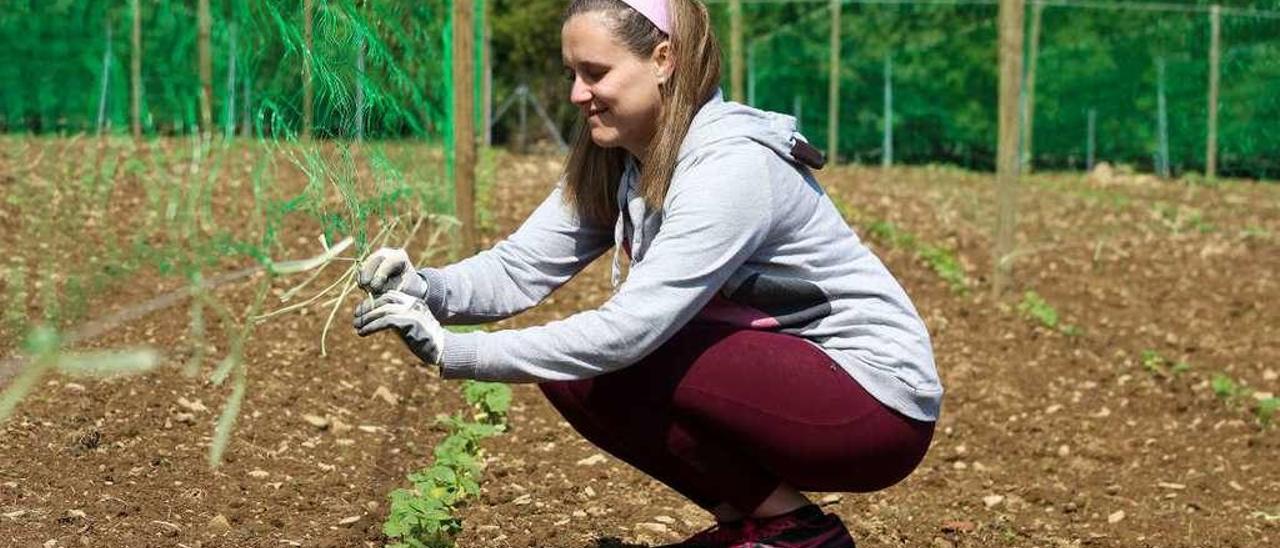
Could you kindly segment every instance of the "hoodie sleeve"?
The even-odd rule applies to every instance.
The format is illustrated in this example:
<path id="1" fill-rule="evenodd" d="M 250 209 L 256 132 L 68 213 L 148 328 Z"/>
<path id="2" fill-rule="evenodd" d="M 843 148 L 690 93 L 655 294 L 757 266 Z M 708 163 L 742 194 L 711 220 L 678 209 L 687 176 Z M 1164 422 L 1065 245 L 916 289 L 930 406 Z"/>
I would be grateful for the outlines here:
<path id="1" fill-rule="evenodd" d="M 427 283 L 426 301 L 432 313 L 444 324 L 471 323 L 494 321 L 516 314 L 535 305 L 557 288 L 565 283 L 612 245 L 612 231 L 583 224 L 562 198 L 562 184 L 557 186 L 515 233 L 491 248 L 467 259 L 440 269 L 428 268 L 418 271 Z"/>
<path id="2" fill-rule="evenodd" d="M 711 300 L 732 273 L 740 267 L 764 241 L 771 225 L 771 191 L 766 158 L 756 147 L 726 147 L 713 149 L 675 175 L 664 205 L 663 222 L 643 259 L 635 264 L 616 294 L 600 308 L 540 326 L 516 330 L 446 334 L 442 364 L 442 376 L 508 382 L 537 382 L 582 379 L 617 370 L 637 362 L 665 342 Z"/>

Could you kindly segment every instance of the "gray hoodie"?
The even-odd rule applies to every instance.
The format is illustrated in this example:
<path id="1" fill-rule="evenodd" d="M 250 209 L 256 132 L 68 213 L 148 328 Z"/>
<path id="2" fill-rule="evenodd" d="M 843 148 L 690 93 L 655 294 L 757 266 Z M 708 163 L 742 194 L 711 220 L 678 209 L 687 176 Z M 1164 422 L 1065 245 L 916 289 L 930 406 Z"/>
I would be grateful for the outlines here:
<path id="1" fill-rule="evenodd" d="M 691 320 L 727 322 L 751 329 L 772 330 L 800 337 L 819 347 L 878 400 L 911 418 L 936 421 L 943 391 L 934 363 L 928 332 L 905 292 L 877 257 L 860 242 L 809 171 L 791 152 L 798 135 L 793 118 L 723 101 L 719 94 L 698 112 L 681 147 L 676 169 L 661 211 L 650 211 L 637 193 L 638 169 L 632 162 L 619 183 L 619 218 L 614 231 L 583 224 L 564 203 L 559 185 L 514 234 L 490 249 L 446 268 L 420 270 L 427 283 L 427 305 L 442 323 L 477 323 L 506 318 L 535 305 L 613 246 L 615 293 L 603 306 L 543 325 L 521 329 L 446 335 L 441 367 L 444 377 L 513 382 L 561 381 L 588 378 L 624 368 L 644 358 Z M 633 259 L 624 281 L 618 250 L 627 250 Z"/>

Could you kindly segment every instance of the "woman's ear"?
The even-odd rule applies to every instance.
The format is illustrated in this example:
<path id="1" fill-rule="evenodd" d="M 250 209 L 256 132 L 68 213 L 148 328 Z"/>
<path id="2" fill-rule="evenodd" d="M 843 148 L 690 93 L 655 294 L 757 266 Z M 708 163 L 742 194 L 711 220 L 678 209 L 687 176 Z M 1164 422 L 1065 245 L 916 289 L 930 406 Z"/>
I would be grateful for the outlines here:
<path id="1" fill-rule="evenodd" d="M 651 55 L 651 62 L 654 67 L 656 77 L 659 84 L 664 84 L 671 78 L 674 66 L 674 57 L 670 41 L 668 40 L 660 43 L 655 47 Z"/>

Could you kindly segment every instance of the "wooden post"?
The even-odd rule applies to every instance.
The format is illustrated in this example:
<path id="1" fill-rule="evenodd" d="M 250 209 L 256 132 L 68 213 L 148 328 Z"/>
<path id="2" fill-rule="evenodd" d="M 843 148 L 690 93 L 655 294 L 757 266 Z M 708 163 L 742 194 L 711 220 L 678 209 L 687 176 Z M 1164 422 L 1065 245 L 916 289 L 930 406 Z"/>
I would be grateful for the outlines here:
<path id="1" fill-rule="evenodd" d="M 830 43 L 828 109 L 828 131 L 827 148 L 828 159 L 834 164 L 838 162 L 839 155 L 838 142 L 839 127 L 840 71 L 841 58 L 840 54 L 841 38 L 841 12 L 842 4 L 841 0 L 830 0 L 831 20 Z"/>
<path id="2" fill-rule="evenodd" d="M 1026 76 L 1025 103 L 1025 111 L 1023 115 L 1022 149 L 1021 154 L 1023 172 L 1029 172 L 1033 169 L 1034 142 L 1033 144 L 1035 111 L 1036 78 L 1042 16 L 1044 5 L 1038 1 L 1032 1 L 1032 17 L 1029 42 L 1028 66 Z"/>
<path id="3" fill-rule="evenodd" d="M 893 106 L 892 83 L 892 59 L 890 54 L 886 53 L 884 59 L 884 100 L 882 158 L 882 168 L 889 168 L 893 162 Z"/>
<path id="4" fill-rule="evenodd" d="M 130 107 L 131 127 L 133 139 L 141 139 L 142 134 L 141 117 L 141 107 L 142 85 L 141 77 L 142 57 L 143 53 L 141 43 L 141 15 L 140 0 L 131 0 L 132 22 L 131 51 L 131 88 Z"/>
<path id="5" fill-rule="evenodd" d="M 997 172 L 998 211 L 995 244 L 995 265 L 993 291 L 998 298 L 1009 284 L 1012 271 L 1012 253 L 1015 246 L 1016 210 L 1019 175 L 1018 149 L 1019 137 L 1018 115 L 1022 70 L 1024 7 L 1024 0 L 1001 0 L 999 7 L 999 57 L 1000 67 L 998 104 L 999 110 Z"/>
<path id="6" fill-rule="evenodd" d="M 113 36 L 109 14 L 104 20 L 105 36 L 105 44 L 102 65 L 101 75 L 100 98 L 97 118 L 96 131 L 98 135 L 102 134 L 106 125 L 106 108 L 110 77 L 110 67 L 112 52 L 112 46 Z"/>
<path id="7" fill-rule="evenodd" d="M 455 162 L 454 177 L 456 207 L 462 230 L 464 253 L 470 254 L 478 250 L 478 241 L 475 205 L 475 171 L 476 155 L 474 107 L 475 76 L 474 71 L 474 24 L 472 0 L 453 0 L 453 19 L 452 23 L 453 43 L 453 113 Z"/>
<path id="8" fill-rule="evenodd" d="M 1091 172 L 1095 166 L 1096 158 L 1096 127 L 1097 111 L 1093 108 L 1088 109 L 1087 122 L 1086 162 L 1087 170 Z"/>
<path id="9" fill-rule="evenodd" d="M 226 103 L 224 122 L 224 139 L 229 140 L 235 135 L 236 120 L 235 111 L 236 95 L 236 75 L 237 41 L 237 28 L 234 22 L 229 25 L 229 44 L 227 78 L 227 84 L 225 93 Z"/>
<path id="10" fill-rule="evenodd" d="M 199 102 L 200 116 L 200 130 L 203 137 L 207 139 L 212 136 L 212 77 L 211 28 L 211 17 L 209 0 L 198 0 L 198 69 L 200 84 Z"/>
<path id="11" fill-rule="evenodd" d="M 731 68 L 731 101 L 744 102 L 744 75 L 743 64 L 744 60 L 742 30 L 742 9 L 741 0 L 729 0 L 731 40 L 730 38 Z"/>
<path id="12" fill-rule="evenodd" d="M 1208 116 L 1208 122 L 1206 146 L 1206 177 L 1210 179 L 1216 178 L 1218 145 L 1217 141 L 1218 133 L 1218 115 L 1220 68 L 1220 54 L 1221 10 L 1220 6 L 1215 4 L 1211 8 L 1210 14 L 1211 24 L 1211 37 L 1209 67 Z"/>
<path id="13" fill-rule="evenodd" d="M 313 94 L 312 71 L 313 39 L 313 0 L 304 0 L 303 9 L 304 37 L 303 66 L 302 82 L 303 86 L 303 114 L 302 137 L 306 141 L 311 137 L 313 121 Z"/>
<path id="14" fill-rule="evenodd" d="M 1157 60 L 1157 104 L 1158 144 L 1156 170 L 1159 177 L 1167 179 L 1170 175 L 1170 163 L 1169 152 L 1167 108 L 1165 86 L 1166 63 L 1164 58 L 1160 56 Z"/>

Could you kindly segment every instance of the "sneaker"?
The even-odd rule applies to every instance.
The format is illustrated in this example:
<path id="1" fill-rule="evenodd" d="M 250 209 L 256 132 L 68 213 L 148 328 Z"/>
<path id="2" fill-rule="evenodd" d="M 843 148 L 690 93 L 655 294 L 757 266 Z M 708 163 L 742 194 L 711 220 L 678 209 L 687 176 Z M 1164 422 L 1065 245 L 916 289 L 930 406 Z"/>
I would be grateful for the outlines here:
<path id="1" fill-rule="evenodd" d="M 721 522 L 699 532 L 677 544 L 662 545 L 656 548 L 727 548 L 742 540 L 744 521 L 735 521 L 733 522 Z"/>
<path id="2" fill-rule="evenodd" d="M 809 505 L 788 513 L 769 518 L 746 520 L 740 532 L 742 537 L 734 543 L 728 544 L 729 548 L 855 548 L 855 542 L 840 518 L 832 514 L 825 514 L 815 505 Z"/>

